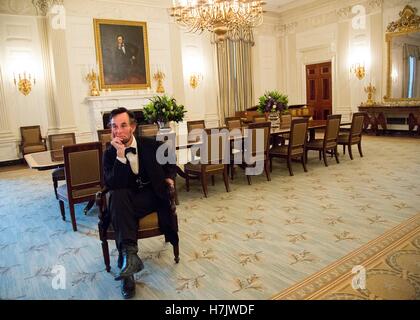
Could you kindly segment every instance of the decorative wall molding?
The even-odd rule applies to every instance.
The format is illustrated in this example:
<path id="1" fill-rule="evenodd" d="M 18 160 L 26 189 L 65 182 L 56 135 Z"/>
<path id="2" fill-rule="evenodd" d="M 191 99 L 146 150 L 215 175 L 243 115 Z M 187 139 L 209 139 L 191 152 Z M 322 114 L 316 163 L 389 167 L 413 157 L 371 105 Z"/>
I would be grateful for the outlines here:
<path id="1" fill-rule="evenodd" d="M 31 0 L 3 0 L 1 1 L 0 2 L 0 14 L 26 15 L 36 15 L 36 10 L 34 6 L 32 4 Z"/>
<path id="2" fill-rule="evenodd" d="M 282 36 L 292 33 L 296 33 L 300 31 L 304 31 L 310 29 L 333 23 L 345 21 L 351 19 L 357 15 L 352 12 L 352 8 L 357 5 L 362 5 L 365 9 L 367 15 L 373 14 L 382 9 L 383 5 L 383 0 L 368 0 L 361 3 L 356 2 L 352 5 L 343 6 L 343 1 L 336 1 L 327 6 L 325 3 L 320 3 L 319 7 L 313 7 L 310 11 L 306 11 L 304 5 L 301 9 L 300 14 L 293 8 L 293 14 L 291 14 L 287 11 L 279 15 L 283 23 L 278 24 L 276 31 Z M 326 9 L 323 11 L 320 9 Z"/>
<path id="3" fill-rule="evenodd" d="M 286 36 L 286 35 L 295 33 L 297 28 L 298 24 L 297 22 L 294 22 L 286 24 L 276 26 L 276 31 L 278 32 L 280 36 Z"/>

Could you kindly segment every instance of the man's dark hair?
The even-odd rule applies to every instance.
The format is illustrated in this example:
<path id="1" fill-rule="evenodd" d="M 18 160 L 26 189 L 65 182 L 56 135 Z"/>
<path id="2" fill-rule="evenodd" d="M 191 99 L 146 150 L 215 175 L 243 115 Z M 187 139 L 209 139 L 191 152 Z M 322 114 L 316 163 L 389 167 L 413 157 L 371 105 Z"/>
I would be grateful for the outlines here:
<path id="1" fill-rule="evenodd" d="M 116 37 L 117 40 L 120 36 L 124 41 L 125 39 L 125 38 L 122 34 L 118 34 Z"/>
<path id="2" fill-rule="evenodd" d="M 127 113 L 129 117 L 129 120 L 130 124 L 136 123 L 136 121 L 134 113 L 132 111 L 128 110 L 124 107 L 120 107 L 111 111 L 109 118 L 109 125 L 111 125 L 111 121 L 116 115 L 124 113 Z"/>

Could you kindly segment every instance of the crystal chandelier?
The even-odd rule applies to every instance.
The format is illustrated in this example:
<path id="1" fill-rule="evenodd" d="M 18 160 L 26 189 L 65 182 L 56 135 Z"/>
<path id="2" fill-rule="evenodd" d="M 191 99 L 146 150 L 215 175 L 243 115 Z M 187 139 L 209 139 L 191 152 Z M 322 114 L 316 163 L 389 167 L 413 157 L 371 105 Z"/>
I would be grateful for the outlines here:
<path id="1" fill-rule="evenodd" d="M 264 1 L 238 0 L 173 0 L 172 8 L 169 9 L 170 16 L 174 18 L 176 23 L 186 28 L 191 32 L 201 32 L 207 30 L 213 33 L 217 42 L 221 42 L 228 36 L 236 39 L 240 39 L 249 32 L 249 30 L 262 24 L 263 20 L 263 9 Z"/>

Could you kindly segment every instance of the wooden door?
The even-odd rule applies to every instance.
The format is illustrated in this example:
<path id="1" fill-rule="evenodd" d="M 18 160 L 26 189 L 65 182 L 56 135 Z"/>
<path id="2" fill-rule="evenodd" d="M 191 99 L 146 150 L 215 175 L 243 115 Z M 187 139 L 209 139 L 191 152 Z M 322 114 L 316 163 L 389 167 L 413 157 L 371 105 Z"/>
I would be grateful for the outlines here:
<path id="1" fill-rule="evenodd" d="M 307 104 L 312 112 L 314 120 L 325 120 L 328 115 L 332 113 L 332 83 L 331 62 L 327 62 L 325 63 L 315 64 L 306 66 L 306 77 L 307 99 Z"/>

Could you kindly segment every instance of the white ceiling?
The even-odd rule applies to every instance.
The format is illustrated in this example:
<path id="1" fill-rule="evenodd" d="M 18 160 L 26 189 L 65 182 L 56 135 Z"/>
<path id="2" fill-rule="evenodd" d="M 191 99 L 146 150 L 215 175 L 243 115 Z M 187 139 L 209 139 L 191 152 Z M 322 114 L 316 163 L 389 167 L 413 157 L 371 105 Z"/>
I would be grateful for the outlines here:
<path id="1" fill-rule="evenodd" d="M 263 9 L 268 12 L 272 12 L 279 13 L 284 11 L 290 9 L 303 5 L 317 1 L 318 0 L 264 0 L 266 4 Z M 160 1 L 152 0 L 113 0 L 113 2 L 129 3 L 138 4 L 142 4 L 156 7 L 169 8 L 172 4 L 172 0 L 158 0 Z M 101 0 L 108 2 L 111 0 Z"/>

